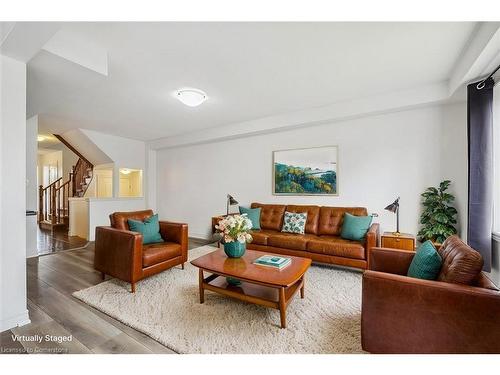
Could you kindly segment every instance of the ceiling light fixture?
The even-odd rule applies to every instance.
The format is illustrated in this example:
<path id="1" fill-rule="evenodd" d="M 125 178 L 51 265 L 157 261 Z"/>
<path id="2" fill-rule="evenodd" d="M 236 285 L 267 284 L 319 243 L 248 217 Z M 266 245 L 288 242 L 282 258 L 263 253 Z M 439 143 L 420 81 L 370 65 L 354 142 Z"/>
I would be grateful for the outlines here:
<path id="1" fill-rule="evenodd" d="M 47 138 L 41 135 L 38 135 L 37 137 L 37 141 L 40 142 L 41 142 L 43 141 Z"/>
<path id="2" fill-rule="evenodd" d="M 195 107 L 200 105 L 208 99 L 206 93 L 199 89 L 195 89 L 189 88 L 191 89 L 182 89 L 177 91 L 176 94 L 177 99 L 181 101 L 184 104 L 191 107 Z"/>
<path id="3" fill-rule="evenodd" d="M 132 171 L 129 169 L 122 169 L 119 171 L 123 174 L 127 175 L 131 173 Z"/>

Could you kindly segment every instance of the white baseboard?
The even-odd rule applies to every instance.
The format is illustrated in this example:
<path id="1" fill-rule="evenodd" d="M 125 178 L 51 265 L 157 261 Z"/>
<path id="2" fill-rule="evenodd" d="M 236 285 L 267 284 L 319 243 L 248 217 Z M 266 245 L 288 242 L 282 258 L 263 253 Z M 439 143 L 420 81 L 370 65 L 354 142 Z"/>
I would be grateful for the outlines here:
<path id="1" fill-rule="evenodd" d="M 16 327 L 25 325 L 31 323 L 29 316 L 28 310 L 27 309 L 22 313 L 20 314 L 0 321 L 0 332 L 3 332 Z"/>
<path id="2" fill-rule="evenodd" d="M 189 238 L 200 240 L 210 240 L 211 238 L 211 236 L 206 234 L 196 233 L 191 233 L 193 232 L 189 233 Z"/>

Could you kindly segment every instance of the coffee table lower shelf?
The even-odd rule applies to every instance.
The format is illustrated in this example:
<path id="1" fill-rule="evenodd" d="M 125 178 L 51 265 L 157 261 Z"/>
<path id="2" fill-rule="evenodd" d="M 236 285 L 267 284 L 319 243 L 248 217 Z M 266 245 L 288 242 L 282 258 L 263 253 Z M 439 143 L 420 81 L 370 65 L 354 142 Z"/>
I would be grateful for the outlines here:
<path id="1" fill-rule="evenodd" d="M 242 283 L 237 286 L 229 285 L 226 280 L 227 275 L 211 273 L 206 279 L 203 272 L 212 272 L 199 268 L 199 281 L 200 303 L 204 303 L 204 294 L 205 290 L 209 290 L 213 292 L 243 301 L 279 310 L 280 314 L 281 328 L 286 328 L 286 309 L 296 292 L 300 289 L 301 298 L 304 298 L 304 294 L 305 280 L 304 276 L 290 286 L 279 286 L 267 284 L 251 280 L 240 279 Z"/>

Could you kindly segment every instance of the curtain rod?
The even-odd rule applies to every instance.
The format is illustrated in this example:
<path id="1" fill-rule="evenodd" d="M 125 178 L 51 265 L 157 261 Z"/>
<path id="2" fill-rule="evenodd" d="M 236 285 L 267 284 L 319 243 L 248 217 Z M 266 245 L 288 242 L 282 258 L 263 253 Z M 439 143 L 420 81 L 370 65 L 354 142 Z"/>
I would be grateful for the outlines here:
<path id="1" fill-rule="evenodd" d="M 500 69 L 500 65 L 498 66 L 497 66 L 489 76 L 481 81 L 476 85 L 476 88 L 479 90 L 483 89 L 485 86 L 485 82 L 489 79 Z"/>

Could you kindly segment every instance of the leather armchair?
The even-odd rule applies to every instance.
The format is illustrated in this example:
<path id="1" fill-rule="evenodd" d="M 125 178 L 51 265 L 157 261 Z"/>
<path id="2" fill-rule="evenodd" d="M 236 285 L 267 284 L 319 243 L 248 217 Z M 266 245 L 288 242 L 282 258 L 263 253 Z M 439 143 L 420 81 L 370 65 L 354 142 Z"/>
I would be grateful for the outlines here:
<path id="1" fill-rule="evenodd" d="M 500 292 L 482 271 L 471 285 L 411 278 L 406 276 L 410 264 L 415 253 L 407 251 L 379 248 L 372 248 L 369 257 L 369 269 L 363 273 L 362 300 L 362 346 L 364 350 L 374 353 L 500 353 Z M 449 241 L 457 244 L 457 238 Z"/>
<path id="2" fill-rule="evenodd" d="M 137 281 L 180 264 L 184 270 L 184 264 L 187 260 L 188 240 L 188 224 L 160 221 L 160 234 L 165 242 L 153 244 L 143 245 L 142 234 L 130 231 L 128 225 L 127 219 L 143 220 L 152 215 L 152 210 L 131 212 L 116 212 L 110 215 L 111 226 L 96 227 L 94 268 L 102 273 L 103 280 L 106 274 L 127 282 L 131 283 L 131 291 L 135 293 L 135 285 Z"/>

